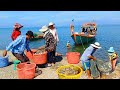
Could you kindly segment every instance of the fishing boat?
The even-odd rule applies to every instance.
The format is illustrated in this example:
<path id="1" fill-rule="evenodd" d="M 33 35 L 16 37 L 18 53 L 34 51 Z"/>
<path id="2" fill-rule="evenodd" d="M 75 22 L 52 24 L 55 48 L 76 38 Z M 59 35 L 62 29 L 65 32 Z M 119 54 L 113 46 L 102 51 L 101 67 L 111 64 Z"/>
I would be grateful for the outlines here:
<path id="1" fill-rule="evenodd" d="M 35 41 L 43 38 L 43 34 L 41 33 L 34 33 L 34 38 L 33 38 L 29 41 Z"/>
<path id="2" fill-rule="evenodd" d="M 76 32 L 74 32 L 74 25 L 72 25 L 70 26 L 71 36 L 75 43 L 76 44 L 82 44 L 92 42 L 94 39 L 95 41 L 96 32 L 97 30 L 96 23 L 87 23 L 83 24 L 81 28 L 82 28 L 80 33 Z"/>

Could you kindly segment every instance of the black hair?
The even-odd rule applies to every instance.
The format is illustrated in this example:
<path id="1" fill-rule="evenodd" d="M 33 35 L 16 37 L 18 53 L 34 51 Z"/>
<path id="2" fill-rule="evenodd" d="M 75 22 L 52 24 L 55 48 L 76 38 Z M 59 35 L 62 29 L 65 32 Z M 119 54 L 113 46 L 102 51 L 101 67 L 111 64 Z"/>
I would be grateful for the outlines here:
<path id="1" fill-rule="evenodd" d="M 31 36 L 29 37 L 34 37 L 33 32 L 29 30 L 30 31 L 27 31 L 26 35 Z"/>
<path id="2" fill-rule="evenodd" d="M 83 32 L 85 32 L 85 28 L 83 26 L 82 31 Z"/>

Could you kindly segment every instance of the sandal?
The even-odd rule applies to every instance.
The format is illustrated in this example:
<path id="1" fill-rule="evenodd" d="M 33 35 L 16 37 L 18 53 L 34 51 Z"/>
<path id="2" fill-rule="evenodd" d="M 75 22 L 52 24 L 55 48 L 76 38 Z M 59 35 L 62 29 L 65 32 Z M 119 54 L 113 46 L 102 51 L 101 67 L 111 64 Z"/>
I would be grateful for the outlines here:
<path id="1" fill-rule="evenodd" d="M 51 67 L 53 65 L 51 64 L 46 64 L 45 67 Z"/>

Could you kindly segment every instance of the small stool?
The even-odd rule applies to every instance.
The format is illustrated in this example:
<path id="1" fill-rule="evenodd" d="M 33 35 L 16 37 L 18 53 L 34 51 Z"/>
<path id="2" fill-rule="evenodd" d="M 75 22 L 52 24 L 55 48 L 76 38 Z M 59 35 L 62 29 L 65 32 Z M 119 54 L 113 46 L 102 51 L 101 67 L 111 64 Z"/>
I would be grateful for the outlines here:
<path id="1" fill-rule="evenodd" d="M 14 62 L 14 70 L 16 70 L 17 63 L 18 64 L 22 61 L 18 60 L 14 60 L 13 64 Z"/>

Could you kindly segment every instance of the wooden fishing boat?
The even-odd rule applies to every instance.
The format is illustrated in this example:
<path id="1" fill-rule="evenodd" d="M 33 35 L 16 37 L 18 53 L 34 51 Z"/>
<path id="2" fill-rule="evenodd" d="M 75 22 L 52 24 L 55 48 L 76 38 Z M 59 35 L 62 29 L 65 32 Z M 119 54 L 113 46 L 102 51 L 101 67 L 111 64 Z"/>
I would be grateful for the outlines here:
<path id="1" fill-rule="evenodd" d="M 92 42 L 94 40 L 95 40 L 96 33 L 97 29 L 96 27 L 96 23 L 86 23 L 82 25 L 82 29 L 80 33 L 76 32 L 74 32 L 74 27 L 72 24 L 70 28 L 71 30 L 71 36 L 75 43 L 76 44 L 82 44 Z"/>
<path id="2" fill-rule="evenodd" d="M 34 33 L 34 38 L 33 38 L 29 41 L 35 41 L 43 38 L 43 34 L 41 33 Z"/>

